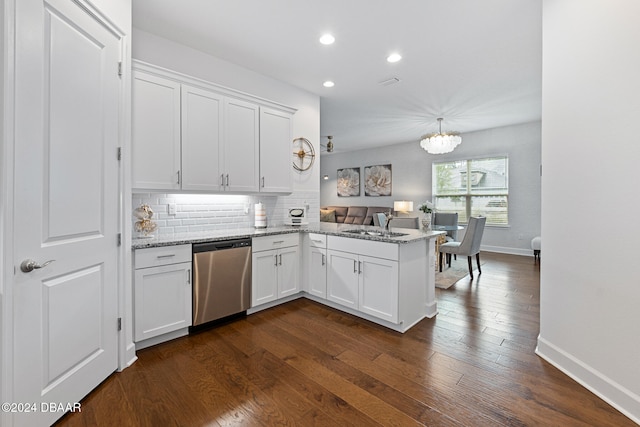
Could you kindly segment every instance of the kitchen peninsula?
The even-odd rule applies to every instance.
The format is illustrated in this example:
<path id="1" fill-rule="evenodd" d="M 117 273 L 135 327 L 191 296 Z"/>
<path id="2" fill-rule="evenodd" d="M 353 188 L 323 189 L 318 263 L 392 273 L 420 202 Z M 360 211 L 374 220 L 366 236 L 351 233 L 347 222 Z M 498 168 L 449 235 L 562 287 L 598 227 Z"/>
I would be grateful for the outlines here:
<path id="1" fill-rule="evenodd" d="M 188 249 L 191 244 L 243 238 L 251 238 L 253 243 L 252 274 L 252 303 L 246 314 L 254 313 L 297 298 L 304 297 L 379 324 L 399 332 L 405 332 L 425 317 L 431 318 L 437 314 L 437 304 L 435 298 L 435 240 L 442 232 L 399 228 L 386 231 L 377 227 L 322 223 L 317 225 L 299 227 L 285 226 L 262 229 L 246 228 L 135 239 L 132 246 L 136 263 L 143 253 L 147 256 L 155 251 L 165 251 L 157 256 L 167 260 L 166 251 L 176 247 Z M 140 348 L 188 333 L 188 323 L 163 320 L 159 323 L 151 319 L 142 319 L 139 313 L 133 313 L 137 323 L 145 322 L 150 330 L 160 331 L 154 339 L 135 347 Z M 135 306 L 146 306 L 139 298 L 150 293 L 149 288 L 144 292 L 138 291 L 140 283 L 134 282 Z M 189 288 L 181 303 L 190 298 L 190 278 L 189 284 L 179 283 L 180 289 Z M 159 298 L 153 295 L 154 304 L 159 300 L 171 304 L 175 297 Z M 180 280 L 184 281 L 184 257 L 180 257 Z M 164 322 L 179 324 L 172 332 Z M 181 316 L 187 316 L 181 308 Z M 144 335 L 145 340 L 153 335 Z"/>

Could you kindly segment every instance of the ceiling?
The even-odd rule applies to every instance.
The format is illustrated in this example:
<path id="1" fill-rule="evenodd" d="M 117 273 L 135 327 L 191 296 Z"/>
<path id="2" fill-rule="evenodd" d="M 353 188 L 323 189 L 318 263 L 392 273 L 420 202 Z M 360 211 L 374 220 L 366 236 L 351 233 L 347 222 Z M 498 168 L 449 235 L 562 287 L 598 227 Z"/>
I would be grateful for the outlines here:
<path id="1" fill-rule="evenodd" d="M 136 28 L 173 40 L 319 95 L 321 100 L 321 143 L 331 134 L 338 152 L 419 140 L 422 135 L 439 130 L 436 117 L 444 117 L 443 129 L 462 133 L 540 120 L 541 116 L 542 0 L 243 0 L 133 0 L 133 24 Z M 328 31 L 337 39 L 332 46 L 319 44 L 318 38 Z M 403 56 L 400 62 L 388 63 L 385 58 L 394 51 Z M 379 83 L 393 77 L 401 81 L 385 87 Z M 334 88 L 325 88 L 322 84 L 327 79 L 335 82 Z"/>

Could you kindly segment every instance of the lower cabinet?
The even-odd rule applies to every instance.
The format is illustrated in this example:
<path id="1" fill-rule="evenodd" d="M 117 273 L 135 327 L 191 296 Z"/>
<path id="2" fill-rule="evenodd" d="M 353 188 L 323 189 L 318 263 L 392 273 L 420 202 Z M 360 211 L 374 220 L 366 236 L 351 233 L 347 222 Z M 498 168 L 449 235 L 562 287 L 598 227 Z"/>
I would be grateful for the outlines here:
<path id="1" fill-rule="evenodd" d="M 299 267 L 300 263 L 299 244 L 299 237 L 296 233 L 289 235 L 267 236 L 253 239 L 252 270 L 252 307 L 254 307 L 298 293 L 300 289 L 299 284 Z"/>
<path id="2" fill-rule="evenodd" d="M 172 332 L 188 328 L 192 323 L 191 245 L 173 246 L 135 250 L 134 305 L 134 341 L 138 342 L 163 335 Z"/>
<path id="3" fill-rule="evenodd" d="M 398 262 L 363 255 L 347 253 L 334 250 L 328 250 L 329 269 L 327 281 L 327 299 L 337 303 L 394 323 L 398 321 Z"/>
<path id="4" fill-rule="evenodd" d="M 326 239 L 326 235 L 311 233 L 310 232 L 309 239 L 308 274 L 308 285 L 306 290 L 311 294 L 324 299 L 327 297 L 327 262 Z"/>
<path id="5" fill-rule="evenodd" d="M 341 305 L 392 323 L 398 323 L 399 315 L 399 265 L 396 245 L 385 243 L 353 239 L 335 238 L 330 236 L 327 252 L 328 265 L 327 276 L 327 299 Z M 373 256 L 371 254 L 388 257 L 389 259 Z"/>

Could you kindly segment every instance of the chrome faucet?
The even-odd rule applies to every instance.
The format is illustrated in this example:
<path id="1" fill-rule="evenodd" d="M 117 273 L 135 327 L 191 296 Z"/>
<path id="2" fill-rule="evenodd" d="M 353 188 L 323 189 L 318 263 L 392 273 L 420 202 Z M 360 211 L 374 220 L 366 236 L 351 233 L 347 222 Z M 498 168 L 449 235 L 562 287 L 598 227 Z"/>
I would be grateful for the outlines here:
<path id="1" fill-rule="evenodd" d="M 392 211 L 388 211 L 385 215 L 386 220 L 385 224 L 383 228 L 387 231 L 390 231 L 390 222 L 392 218 L 393 220 L 393 216 L 391 212 Z"/>

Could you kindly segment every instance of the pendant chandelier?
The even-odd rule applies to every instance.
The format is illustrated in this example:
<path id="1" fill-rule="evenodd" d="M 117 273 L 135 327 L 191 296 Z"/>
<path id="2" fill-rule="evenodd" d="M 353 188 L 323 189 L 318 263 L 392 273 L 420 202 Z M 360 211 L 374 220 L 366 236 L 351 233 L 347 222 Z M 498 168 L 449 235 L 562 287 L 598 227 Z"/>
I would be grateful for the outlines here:
<path id="1" fill-rule="evenodd" d="M 439 125 L 439 132 L 426 135 L 420 140 L 420 146 L 426 151 L 431 154 L 442 154 L 451 152 L 460 144 L 462 139 L 457 132 L 442 133 L 442 124 L 443 118 L 437 118 Z"/>

